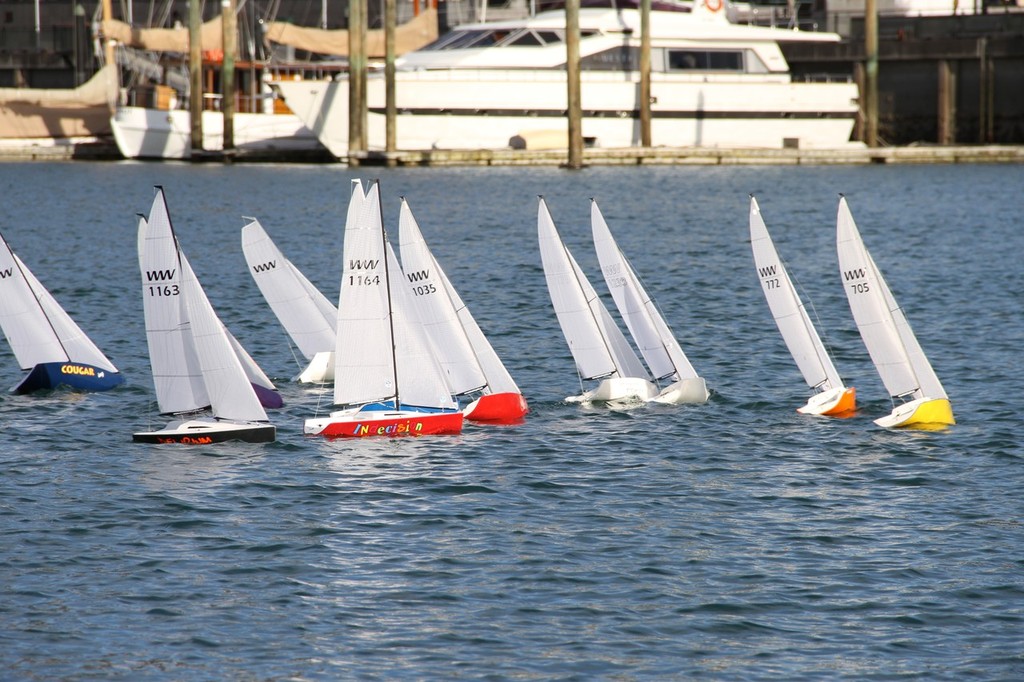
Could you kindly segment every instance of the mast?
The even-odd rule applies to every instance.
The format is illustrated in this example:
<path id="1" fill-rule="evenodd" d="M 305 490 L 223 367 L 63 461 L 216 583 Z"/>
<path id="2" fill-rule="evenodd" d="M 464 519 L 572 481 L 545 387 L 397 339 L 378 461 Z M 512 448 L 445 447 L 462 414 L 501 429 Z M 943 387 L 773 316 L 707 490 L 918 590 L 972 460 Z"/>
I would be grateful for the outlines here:
<path id="1" fill-rule="evenodd" d="M 392 368 L 395 391 L 395 410 L 400 409 L 400 404 L 397 359 L 397 351 L 395 341 L 394 314 L 390 283 L 390 265 L 388 255 L 388 245 L 383 220 L 382 202 L 380 200 L 379 182 L 376 182 L 378 201 L 378 209 L 380 217 L 382 247 L 385 267 L 385 281 L 388 309 L 388 318 L 391 341 L 392 361 Z"/>

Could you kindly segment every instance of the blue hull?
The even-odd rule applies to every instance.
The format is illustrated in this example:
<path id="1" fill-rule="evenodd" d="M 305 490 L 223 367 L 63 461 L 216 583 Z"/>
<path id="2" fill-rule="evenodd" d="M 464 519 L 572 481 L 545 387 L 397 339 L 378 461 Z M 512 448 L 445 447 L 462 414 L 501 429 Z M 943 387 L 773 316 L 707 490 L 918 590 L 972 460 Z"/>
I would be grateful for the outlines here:
<path id="1" fill-rule="evenodd" d="M 23 394 L 56 388 L 63 385 L 76 390 L 89 391 L 103 391 L 111 389 L 123 383 L 125 378 L 118 372 L 111 372 L 86 364 L 69 362 L 38 363 L 14 389 L 14 393 Z"/>

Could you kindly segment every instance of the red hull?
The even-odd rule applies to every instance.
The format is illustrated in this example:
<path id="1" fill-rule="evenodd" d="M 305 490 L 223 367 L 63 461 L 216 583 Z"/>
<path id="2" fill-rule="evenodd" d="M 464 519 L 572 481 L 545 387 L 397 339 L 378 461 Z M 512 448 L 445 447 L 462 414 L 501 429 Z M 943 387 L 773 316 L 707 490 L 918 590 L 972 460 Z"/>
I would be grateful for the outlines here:
<path id="1" fill-rule="evenodd" d="M 524 397 L 518 393 L 498 393 L 481 396 L 471 407 L 466 416 L 469 420 L 496 423 L 516 423 L 522 420 L 529 410 Z"/>
<path id="2" fill-rule="evenodd" d="M 376 419 L 372 412 L 359 414 L 362 418 L 332 422 L 327 425 L 320 434 L 327 437 L 389 437 L 458 434 L 462 432 L 463 414 L 459 412 L 429 413 L 406 417 L 382 416 Z"/>

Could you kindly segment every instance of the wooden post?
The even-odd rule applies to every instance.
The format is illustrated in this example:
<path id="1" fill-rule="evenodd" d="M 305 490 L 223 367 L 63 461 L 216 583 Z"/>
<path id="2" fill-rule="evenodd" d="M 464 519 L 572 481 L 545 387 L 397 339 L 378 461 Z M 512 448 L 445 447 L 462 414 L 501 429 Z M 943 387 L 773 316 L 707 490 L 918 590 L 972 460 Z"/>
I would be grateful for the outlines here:
<path id="1" fill-rule="evenodd" d="M 979 72 L 978 78 L 979 86 L 979 126 L 978 143 L 991 142 L 991 136 L 990 122 L 991 118 L 990 105 L 991 101 L 989 92 L 990 84 L 990 63 L 987 57 L 987 39 L 983 37 L 978 39 L 977 50 L 978 54 Z"/>
<path id="2" fill-rule="evenodd" d="M 865 142 L 867 146 L 873 148 L 878 146 L 878 17 L 876 0 L 865 0 L 865 14 L 864 18 L 865 34 L 865 87 L 862 97 L 864 104 L 865 132 Z"/>
<path id="3" fill-rule="evenodd" d="M 565 0 L 566 24 L 565 36 L 567 57 L 566 68 L 567 80 L 568 156 L 567 168 L 582 169 L 583 147 L 581 124 L 582 113 L 581 109 L 579 39 L 579 16 L 580 0 Z"/>
<path id="4" fill-rule="evenodd" d="M 641 146 L 646 147 L 652 146 L 651 129 L 651 48 L 650 25 L 651 0 L 641 0 L 641 26 L 640 71 L 640 120 Z"/>
<path id="5" fill-rule="evenodd" d="M 397 19 L 396 0 L 385 0 L 384 12 L 385 16 L 385 87 L 386 131 L 385 152 L 390 153 L 396 152 L 396 125 L 397 113 L 395 83 L 395 38 Z M 393 159 L 389 158 L 388 164 L 393 165 Z"/>
<path id="6" fill-rule="evenodd" d="M 203 135 L 202 118 L 203 102 L 202 57 L 201 32 L 201 0 L 189 0 L 189 57 L 190 91 L 191 147 L 193 158 L 200 156 L 203 149 Z"/>
<path id="7" fill-rule="evenodd" d="M 118 68 L 111 71 L 110 79 L 107 84 L 108 104 L 112 113 L 115 110 L 117 101 L 120 99 L 118 94 L 119 86 L 117 74 Z M 114 41 L 107 36 L 103 36 L 104 58 L 106 64 L 115 64 Z M 112 0 L 102 0 L 102 15 L 104 21 L 109 21 L 113 19 L 112 12 Z"/>
<path id="8" fill-rule="evenodd" d="M 235 80 L 235 57 L 237 50 L 237 29 L 236 0 L 222 0 L 223 59 L 221 76 L 222 102 L 221 107 L 223 119 L 223 149 L 225 153 L 231 153 L 234 149 L 234 130 L 233 126 L 236 107 L 235 102 L 236 87 Z"/>
<path id="9" fill-rule="evenodd" d="M 948 145 L 953 143 L 955 139 L 955 94 L 954 79 L 949 60 L 941 58 L 938 62 L 937 86 L 938 99 L 937 104 L 937 143 L 941 145 Z"/>
<path id="10" fill-rule="evenodd" d="M 853 75 L 860 97 L 859 106 L 855 122 L 853 137 L 856 141 L 866 142 L 866 127 L 865 123 L 866 105 L 864 98 L 866 89 L 865 82 L 865 70 L 863 62 L 855 62 L 853 65 Z"/>
<path id="11" fill-rule="evenodd" d="M 365 95 L 364 88 L 366 81 L 365 77 L 367 68 L 365 40 L 367 23 L 366 0 L 349 0 L 350 9 L 348 26 L 349 40 L 349 136 L 348 145 L 350 154 L 349 165 L 358 165 L 358 161 L 353 164 L 352 152 L 366 151 L 364 123 L 365 118 Z"/>
<path id="12" fill-rule="evenodd" d="M 995 110 L 994 106 L 995 102 L 995 64 L 994 60 L 990 58 L 986 58 L 986 66 L 985 70 L 986 78 L 986 83 L 985 90 L 987 94 L 986 110 L 987 114 L 985 122 L 985 143 L 995 143 Z"/>

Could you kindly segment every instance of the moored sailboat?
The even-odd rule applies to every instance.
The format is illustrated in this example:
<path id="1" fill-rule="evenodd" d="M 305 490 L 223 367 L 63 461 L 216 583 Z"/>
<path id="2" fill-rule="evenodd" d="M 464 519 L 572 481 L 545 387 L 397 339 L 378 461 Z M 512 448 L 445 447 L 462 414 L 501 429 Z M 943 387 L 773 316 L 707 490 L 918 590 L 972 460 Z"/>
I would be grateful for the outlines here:
<path id="1" fill-rule="evenodd" d="M 555 312 L 582 380 L 599 380 L 598 387 L 567 399 L 574 402 L 646 402 L 660 393 L 646 370 L 558 234 L 544 199 L 540 197 L 538 212 L 538 230 L 540 249 L 545 276 Z"/>
<path id="2" fill-rule="evenodd" d="M 383 229 L 378 183 L 373 183 L 363 199 L 358 189 L 353 189 L 353 201 L 358 202 L 358 211 L 350 211 L 345 228 L 343 269 L 338 310 L 335 362 L 334 405 L 341 408 L 327 416 L 306 419 L 303 433 L 333 437 L 397 436 L 461 433 L 464 417 L 451 393 L 421 325 L 413 318 L 409 291 L 401 282 L 403 275 Z"/>
<path id="3" fill-rule="evenodd" d="M 86 335 L 14 252 L 0 234 L 0 324 L 22 369 L 31 370 L 12 390 L 16 393 L 23 394 L 64 385 L 78 390 L 103 391 L 119 386 L 125 380 L 115 366 Z"/>
<path id="4" fill-rule="evenodd" d="M 136 442 L 202 444 L 234 440 L 253 442 L 270 442 L 276 439 L 276 428 L 270 423 L 238 353 L 238 348 L 217 316 L 177 242 L 167 210 L 162 188 L 158 188 L 149 219 L 140 217 L 138 243 L 147 338 L 160 413 L 176 417 L 161 430 L 134 433 L 133 438 Z"/>
<path id="5" fill-rule="evenodd" d="M 799 413 L 832 416 L 848 414 L 856 409 L 856 388 L 845 386 L 832 360 L 811 320 L 775 247 L 762 216 L 756 198 L 750 196 L 749 224 L 750 236 L 755 266 L 766 300 L 779 330 L 807 385 L 816 391 L 803 406 L 797 409 Z"/>
<path id="6" fill-rule="evenodd" d="M 709 396 L 705 380 L 698 375 L 682 350 L 654 302 L 645 290 L 636 274 L 614 239 L 596 201 L 591 200 L 591 218 L 593 238 L 604 278 L 617 307 L 655 380 L 669 380 L 669 385 L 659 391 L 652 401 L 666 404 L 705 403 Z"/>
<path id="7" fill-rule="evenodd" d="M 854 319 L 873 362 L 894 403 L 891 415 L 874 420 L 881 427 L 910 427 L 929 428 L 955 424 L 948 396 L 921 348 L 905 316 L 864 244 L 845 199 L 841 195 L 837 218 L 837 246 L 839 265 L 843 283 Z"/>
<path id="8" fill-rule="evenodd" d="M 476 421 L 508 423 L 521 420 L 528 411 L 527 404 L 519 389 L 459 295 L 429 249 L 407 202 L 403 198 L 399 224 L 399 242 L 403 271 L 416 304 L 414 308 L 430 339 L 452 393 L 457 396 L 479 394 L 463 411 L 467 418 Z"/>

